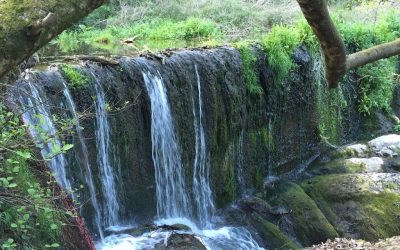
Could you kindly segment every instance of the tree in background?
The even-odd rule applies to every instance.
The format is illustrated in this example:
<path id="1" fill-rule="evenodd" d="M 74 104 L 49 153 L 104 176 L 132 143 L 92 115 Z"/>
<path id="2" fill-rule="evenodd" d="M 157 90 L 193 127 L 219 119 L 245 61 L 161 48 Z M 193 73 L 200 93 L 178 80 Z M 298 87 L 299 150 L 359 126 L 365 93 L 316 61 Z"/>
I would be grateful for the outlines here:
<path id="1" fill-rule="evenodd" d="M 329 14 L 326 0 L 297 0 L 305 17 L 318 39 L 324 54 L 325 61 L 326 77 L 329 87 L 333 88 L 337 87 L 339 82 L 348 71 L 384 58 L 386 58 L 400 54 L 400 39 L 379 45 L 346 56 L 346 49 L 344 43 Z"/>

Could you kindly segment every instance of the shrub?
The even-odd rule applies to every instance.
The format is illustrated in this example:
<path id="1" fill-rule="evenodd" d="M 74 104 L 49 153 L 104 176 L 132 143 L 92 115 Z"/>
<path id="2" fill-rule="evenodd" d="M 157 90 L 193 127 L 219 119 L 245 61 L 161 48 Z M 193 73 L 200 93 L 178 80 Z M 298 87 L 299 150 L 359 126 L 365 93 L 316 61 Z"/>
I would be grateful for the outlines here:
<path id="1" fill-rule="evenodd" d="M 239 52 L 241 56 L 243 67 L 243 71 L 246 87 L 250 94 L 260 95 L 264 92 L 261 86 L 259 81 L 259 77 L 256 70 L 256 66 L 255 64 L 257 60 L 257 59 L 252 50 L 251 45 L 247 42 L 239 42 L 234 44 L 234 46 Z"/>
<path id="2" fill-rule="evenodd" d="M 82 73 L 71 65 L 67 65 L 63 64 L 65 65 L 61 65 L 60 69 L 65 78 L 72 88 L 82 88 L 86 86 L 89 82 L 89 78 Z"/>
<path id="3" fill-rule="evenodd" d="M 291 57 L 295 48 L 300 45 L 300 37 L 298 31 L 295 27 L 291 26 L 281 26 L 279 25 L 272 28 L 270 32 L 262 39 L 261 43 L 266 53 L 267 53 L 268 61 L 275 74 L 275 79 L 276 83 L 280 83 L 288 74 L 294 67 L 293 61 Z"/>

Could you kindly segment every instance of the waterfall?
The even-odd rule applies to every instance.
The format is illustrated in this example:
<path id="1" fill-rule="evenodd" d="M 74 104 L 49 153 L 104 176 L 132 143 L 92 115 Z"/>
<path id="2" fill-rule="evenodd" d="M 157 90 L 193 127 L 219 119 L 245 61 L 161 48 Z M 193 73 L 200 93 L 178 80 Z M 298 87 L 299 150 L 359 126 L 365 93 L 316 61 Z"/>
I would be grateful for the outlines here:
<path id="1" fill-rule="evenodd" d="M 85 166 L 87 172 L 85 174 L 85 180 L 90 192 L 90 197 L 93 207 L 95 211 L 95 223 L 99 234 L 102 240 L 103 238 L 103 231 L 101 225 L 101 209 L 97 199 L 97 194 L 93 179 L 92 169 L 89 159 L 88 155 L 88 151 L 82 132 L 82 127 L 80 126 L 79 119 L 77 114 L 75 105 L 69 90 L 67 86 L 63 80 L 64 89 L 63 94 L 67 101 L 68 107 L 72 113 L 73 118 L 76 122 L 76 128 L 77 134 L 82 151 L 83 158 L 83 162 Z"/>
<path id="2" fill-rule="evenodd" d="M 95 79 L 94 88 L 96 96 L 95 106 L 96 114 L 96 133 L 97 154 L 97 162 L 99 167 L 101 183 L 103 191 L 103 200 L 104 204 L 103 211 L 103 223 L 108 227 L 118 225 L 118 218 L 119 206 L 117 196 L 115 181 L 115 176 L 111 165 L 110 154 L 110 129 L 107 118 L 107 105 L 104 92 L 102 87 L 95 75 L 91 73 L 94 79 Z"/>
<path id="3" fill-rule="evenodd" d="M 212 197 L 212 193 L 209 181 L 209 163 L 206 158 L 206 148 L 205 135 L 203 125 L 203 121 L 201 87 L 201 83 L 197 65 L 195 65 L 195 70 L 197 83 L 198 99 L 198 109 L 196 112 L 195 102 L 193 96 L 193 88 L 191 84 L 192 92 L 192 110 L 194 118 L 195 142 L 195 155 L 193 167 L 193 190 L 195 205 L 199 222 L 202 227 L 211 228 L 211 217 L 215 210 Z"/>
<path id="4" fill-rule="evenodd" d="M 184 176 L 184 172 L 181 157 L 181 153 L 178 145 L 170 109 L 168 102 L 166 90 L 161 76 L 156 76 L 149 72 L 143 74 L 145 84 L 151 103 L 151 129 L 152 151 L 152 156 L 155 168 L 156 189 L 157 203 L 157 211 L 159 219 L 165 219 L 181 217 L 188 217 L 190 212 Z"/>
<path id="5" fill-rule="evenodd" d="M 48 164 L 55 177 L 56 180 L 60 187 L 67 190 L 72 191 L 71 183 L 67 176 L 66 170 L 67 162 L 64 155 L 59 153 L 62 147 L 61 141 L 57 135 L 55 126 L 52 120 L 50 111 L 48 109 L 45 105 L 47 102 L 46 97 L 38 87 L 29 80 L 27 84 L 27 89 L 13 93 L 17 95 L 16 97 L 23 109 L 22 119 L 25 124 L 29 125 L 29 130 L 37 145 L 41 150 L 42 159 L 49 159 Z"/>
<path id="6" fill-rule="evenodd" d="M 235 168 L 236 180 L 238 184 L 238 191 L 239 195 L 243 198 L 245 196 L 246 188 L 246 183 L 244 167 L 244 163 L 243 142 L 243 137 L 244 131 L 241 131 L 237 141 L 234 146 L 235 164 Z"/>

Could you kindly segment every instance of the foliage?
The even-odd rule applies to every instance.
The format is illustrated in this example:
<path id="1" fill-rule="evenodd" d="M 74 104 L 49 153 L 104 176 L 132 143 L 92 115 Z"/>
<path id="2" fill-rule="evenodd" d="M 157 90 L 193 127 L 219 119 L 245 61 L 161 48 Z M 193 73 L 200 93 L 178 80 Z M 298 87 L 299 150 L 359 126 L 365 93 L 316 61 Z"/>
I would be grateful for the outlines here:
<path id="1" fill-rule="evenodd" d="M 372 63 L 359 68 L 356 71 L 360 78 L 359 83 L 360 89 L 359 96 L 359 111 L 366 115 L 370 115 L 373 111 L 389 111 L 392 98 L 395 67 L 396 63 L 395 58 L 391 58 Z M 351 25 L 340 21 L 336 19 L 337 26 L 345 42 L 350 49 L 355 50 L 362 50 L 384 42 L 388 42 L 400 37 L 400 17 L 393 12 L 389 12 L 385 17 L 378 22 L 374 23 L 355 23 Z"/>
<path id="2" fill-rule="evenodd" d="M 275 74 L 275 83 L 280 84 L 283 80 L 294 67 L 294 63 L 291 57 L 295 48 L 300 45 L 300 36 L 298 31 L 295 27 L 291 26 L 283 26 L 279 25 L 272 28 L 270 32 L 263 38 L 261 42 L 264 49 L 268 57 L 268 61 L 270 66 L 273 70 Z"/>
<path id="3" fill-rule="evenodd" d="M 70 65 L 63 64 L 60 68 L 64 76 L 72 88 L 76 88 L 79 89 L 85 87 L 89 82 L 89 78 L 82 73 L 77 69 Z"/>
<path id="4" fill-rule="evenodd" d="M 55 196 L 54 188 L 56 187 L 54 178 L 47 172 L 42 172 L 36 167 L 42 163 L 35 154 L 33 143 L 29 140 L 26 127 L 20 123 L 18 115 L 8 111 L 0 100 L 0 130 L 1 134 L 0 141 L 0 247 L 3 249 L 30 249 L 59 248 L 62 238 L 61 231 L 67 212 L 57 207 L 54 201 L 61 198 Z M 59 153 L 63 153 L 73 146 L 66 143 L 62 148 Z M 52 138 L 50 135 L 43 135 L 42 140 L 51 142 Z"/>
<path id="5" fill-rule="evenodd" d="M 261 86 L 259 81 L 259 77 L 256 70 L 256 66 L 255 64 L 257 60 L 256 56 L 252 50 L 250 43 L 246 42 L 239 42 L 234 44 L 234 46 L 239 52 L 241 56 L 243 66 L 243 70 L 246 87 L 250 94 L 259 95 L 263 94 L 263 90 Z"/>

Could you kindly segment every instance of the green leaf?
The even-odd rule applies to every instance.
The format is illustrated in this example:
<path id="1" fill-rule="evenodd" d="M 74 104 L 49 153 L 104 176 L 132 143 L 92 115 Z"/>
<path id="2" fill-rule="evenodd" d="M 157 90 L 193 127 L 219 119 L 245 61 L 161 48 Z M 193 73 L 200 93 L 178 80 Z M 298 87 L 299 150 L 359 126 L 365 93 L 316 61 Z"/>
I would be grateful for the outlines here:
<path id="1" fill-rule="evenodd" d="M 12 227 L 10 228 L 17 228 L 19 226 L 17 224 L 13 223 L 9 225 Z"/>
<path id="2" fill-rule="evenodd" d="M 51 224 L 50 228 L 53 230 L 59 229 L 57 228 L 59 227 L 55 224 Z"/>
<path id="3" fill-rule="evenodd" d="M 20 156 L 25 159 L 30 159 L 31 157 L 31 153 L 27 151 L 16 151 L 16 154 Z"/>
<path id="4" fill-rule="evenodd" d="M 23 217 L 23 218 L 26 222 L 30 217 L 30 215 L 28 214 L 24 214 Z"/>
<path id="5" fill-rule="evenodd" d="M 18 186 L 17 185 L 16 183 L 12 183 L 8 185 L 9 188 L 13 188 Z"/>
<path id="6" fill-rule="evenodd" d="M 32 188 L 28 188 L 30 189 L 27 189 L 28 194 L 30 195 L 34 195 L 36 192 L 36 190 Z"/>
<path id="7" fill-rule="evenodd" d="M 66 151 L 74 147 L 74 145 L 72 144 L 66 144 L 62 147 L 62 151 Z"/>

